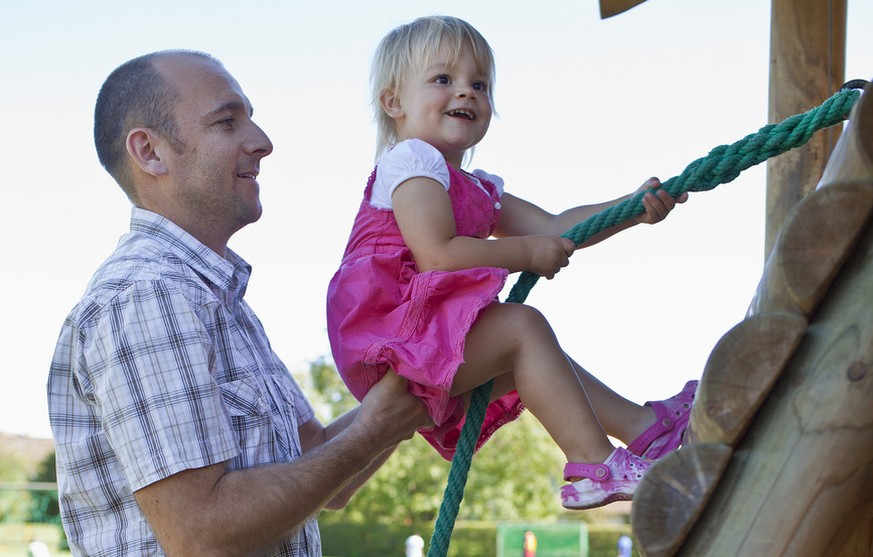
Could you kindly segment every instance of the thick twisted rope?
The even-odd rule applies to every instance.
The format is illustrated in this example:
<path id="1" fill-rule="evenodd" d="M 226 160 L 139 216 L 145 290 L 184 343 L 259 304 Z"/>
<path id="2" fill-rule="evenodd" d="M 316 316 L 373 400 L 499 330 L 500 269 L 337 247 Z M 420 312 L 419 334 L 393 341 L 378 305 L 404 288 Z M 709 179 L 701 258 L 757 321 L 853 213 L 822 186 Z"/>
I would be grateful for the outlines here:
<path id="1" fill-rule="evenodd" d="M 684 192 L 707 191 L 735 179 L 742 171 L 806 143 L 816 131 L 838 124 L 847 118 L 860 95 L 859 91 L 845 87 L 819 106 L 805 113 L 793 116 L 778 124 L 770 124 L 732 144 L 715 147 L 709 154 L 689 164 L 681 174 L 662 183 L 662 188 L 674 197 Z M 445 557 L 465 486 L 476 442 L 479 437 L 492 387 L 491 381 L 475 389 L 457 446 L 436 524 L 429 546 L 428 557 Z M 643 191 L 581 222 L 563 235 L 578 246 L 598 233 L 643 214 L 645 210 L 642 204 Z M 511 290 L 506 302 L 522 303 L 539 278 L 535 273 L 523 272 Z"/>

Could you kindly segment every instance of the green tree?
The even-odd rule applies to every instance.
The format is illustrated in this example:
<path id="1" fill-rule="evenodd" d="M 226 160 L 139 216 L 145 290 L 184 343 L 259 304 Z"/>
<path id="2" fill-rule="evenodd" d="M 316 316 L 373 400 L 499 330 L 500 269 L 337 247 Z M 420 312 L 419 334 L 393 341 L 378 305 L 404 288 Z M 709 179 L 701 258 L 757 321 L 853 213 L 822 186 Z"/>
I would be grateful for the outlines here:
<path id="1" fill-rule="evenodd" d="M 40 491 L 32 493 L 31 508 L 31 521 L 35 522 L 39 522 L 60 524 L 60 515 L 57 491 Z M 38 482 L 57 482 L 56 469 L 56 459 L 55 452 L 53 452 L 40 462 L 34 475 L 31 481 Z"/>
<path id="2" fill-rule="evenodd" d="M 0 490 L 0 522 L 23 522 L 27 519 L 31 497 L 29 492 L 16 489 Z M 0 481 L 16 483 L 27 481 L 26 472 L 26 461 L 18 455 L 0 452 Z"/>
<path id="3" fill-rule="evenodd" d="M 327 423 L 358 405 L 357 401 L 345 386 L 335 366 L 324 357 L 311 362 L 307 373 L 296 378 L 307 393 L 308 398 L 313 405 L 317 416 L 323 423 Z"/>
<path id="4" fill-rule="evenodd" d="M 501 428 L 474 457 L 458 519 L 473 520 L 540 520 L 554 518 L 562 514 L 558 494 L 563 456 L 542 427 L 528 411 L 515 421 Z M 451 464 L 440 456 L 421 436 L 401 444 L 392 456 L 342 511 L 324 513 L 322 521 L 364 523 L 376 520 L 409 525 L 423 525 L 435 520 L 442 502 Z M 322 359 L 310 364 L 309 376 L 301 382 L 315 391 L 310 398 L 330 407 L 329 416 L 336 416 L 353 407 L 357 402 L 348 393 L 333 365 Z"/>
<path id="5" fill-rule="evenodd" d="M 542 426 L 530 412 L 524 412 L 518 419 L 502 427 L 482 448 L 473 460 L 465 492 L 464 501 L 459 513 L 459 518 L 473 520 L 539 520 L 557 517 L 562 511 L 558 492 L 563 483 L 562 470 L 566 459 Z"/>

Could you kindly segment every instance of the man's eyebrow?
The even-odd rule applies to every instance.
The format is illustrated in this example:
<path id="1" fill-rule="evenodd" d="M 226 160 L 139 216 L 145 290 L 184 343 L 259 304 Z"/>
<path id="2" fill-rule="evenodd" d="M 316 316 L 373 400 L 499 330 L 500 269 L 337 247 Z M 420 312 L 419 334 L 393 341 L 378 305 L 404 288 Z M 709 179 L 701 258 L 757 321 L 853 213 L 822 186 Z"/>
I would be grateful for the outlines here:
<path id="1" fill-rule="evenodd" d="M 242 111 L 247 113 L 251 117 L 254 112 L 253 107 L 241 101 L 230 101 L 222 104 L 208 113 L 206 116 L 207 118 L 215 116 L 225 112 L 231 112 Z"/>

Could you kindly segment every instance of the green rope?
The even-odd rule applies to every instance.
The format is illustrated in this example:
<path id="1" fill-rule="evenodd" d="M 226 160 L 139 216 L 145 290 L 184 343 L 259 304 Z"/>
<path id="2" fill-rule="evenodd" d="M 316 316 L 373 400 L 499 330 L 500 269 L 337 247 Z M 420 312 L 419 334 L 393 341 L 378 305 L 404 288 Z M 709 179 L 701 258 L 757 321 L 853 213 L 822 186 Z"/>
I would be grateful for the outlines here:
<path id="1" fill-rule="evenodd" d="M 744 170 L 806 143 L 816 131 L 838 124 L 847 118 L 860 95 L 859 90 L 845 89 L 839 91 L 819 106 L 803 114 L 795 115 L 778 124 L 770 124 L 730 145 L 722 145 L 712 149 L 708 155 L 692 162 L 681 174 L 662 183 L 662 188 L 674 197 L 686 192 L 706 191 L 733 180 Z M 476 442 L 480 433 L 492 387 L 491 381 L 475 389 L 453 460 L 445 493 L 428 550 L 428 557 L 445 557 L 463 493 Z M 645 213 L 642 201 L 645 192 L 639 192 L 628 199 L 586 219 L 565 233 L 563 237 L 573 240 L 577 247 L 598 233 Z M 509 294 L 507 302 L 522 303 L 539 278 L 535 273 L 523 272 Z"/>

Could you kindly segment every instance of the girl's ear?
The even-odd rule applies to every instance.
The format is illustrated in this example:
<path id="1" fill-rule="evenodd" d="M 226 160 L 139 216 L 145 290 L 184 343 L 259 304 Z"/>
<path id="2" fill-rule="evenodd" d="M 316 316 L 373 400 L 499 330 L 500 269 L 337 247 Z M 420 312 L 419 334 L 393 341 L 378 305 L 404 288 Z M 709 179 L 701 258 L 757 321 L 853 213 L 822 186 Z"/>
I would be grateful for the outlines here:
<path id="1" fill-rule="evenodd" d="M 165 163 L 160 156 L 161 146 L 165 142 L 161 142 L 157 135 L 151 130 L 146 128 L 133 128 L 128 134 L 126 144 L 126 148 L 133 162 L 139 169 L 148 174 L 155 176 L 163 175 L 167 174 L 168 169 Z"/>
<path id="2" fill-rule="evenodd" d="M 404 114 L 399 95 L 393 90 L 385 89 L 380 95 L 380 104 L 385 112 L 390 118 L 395 119 L 402 118 Z"/>

